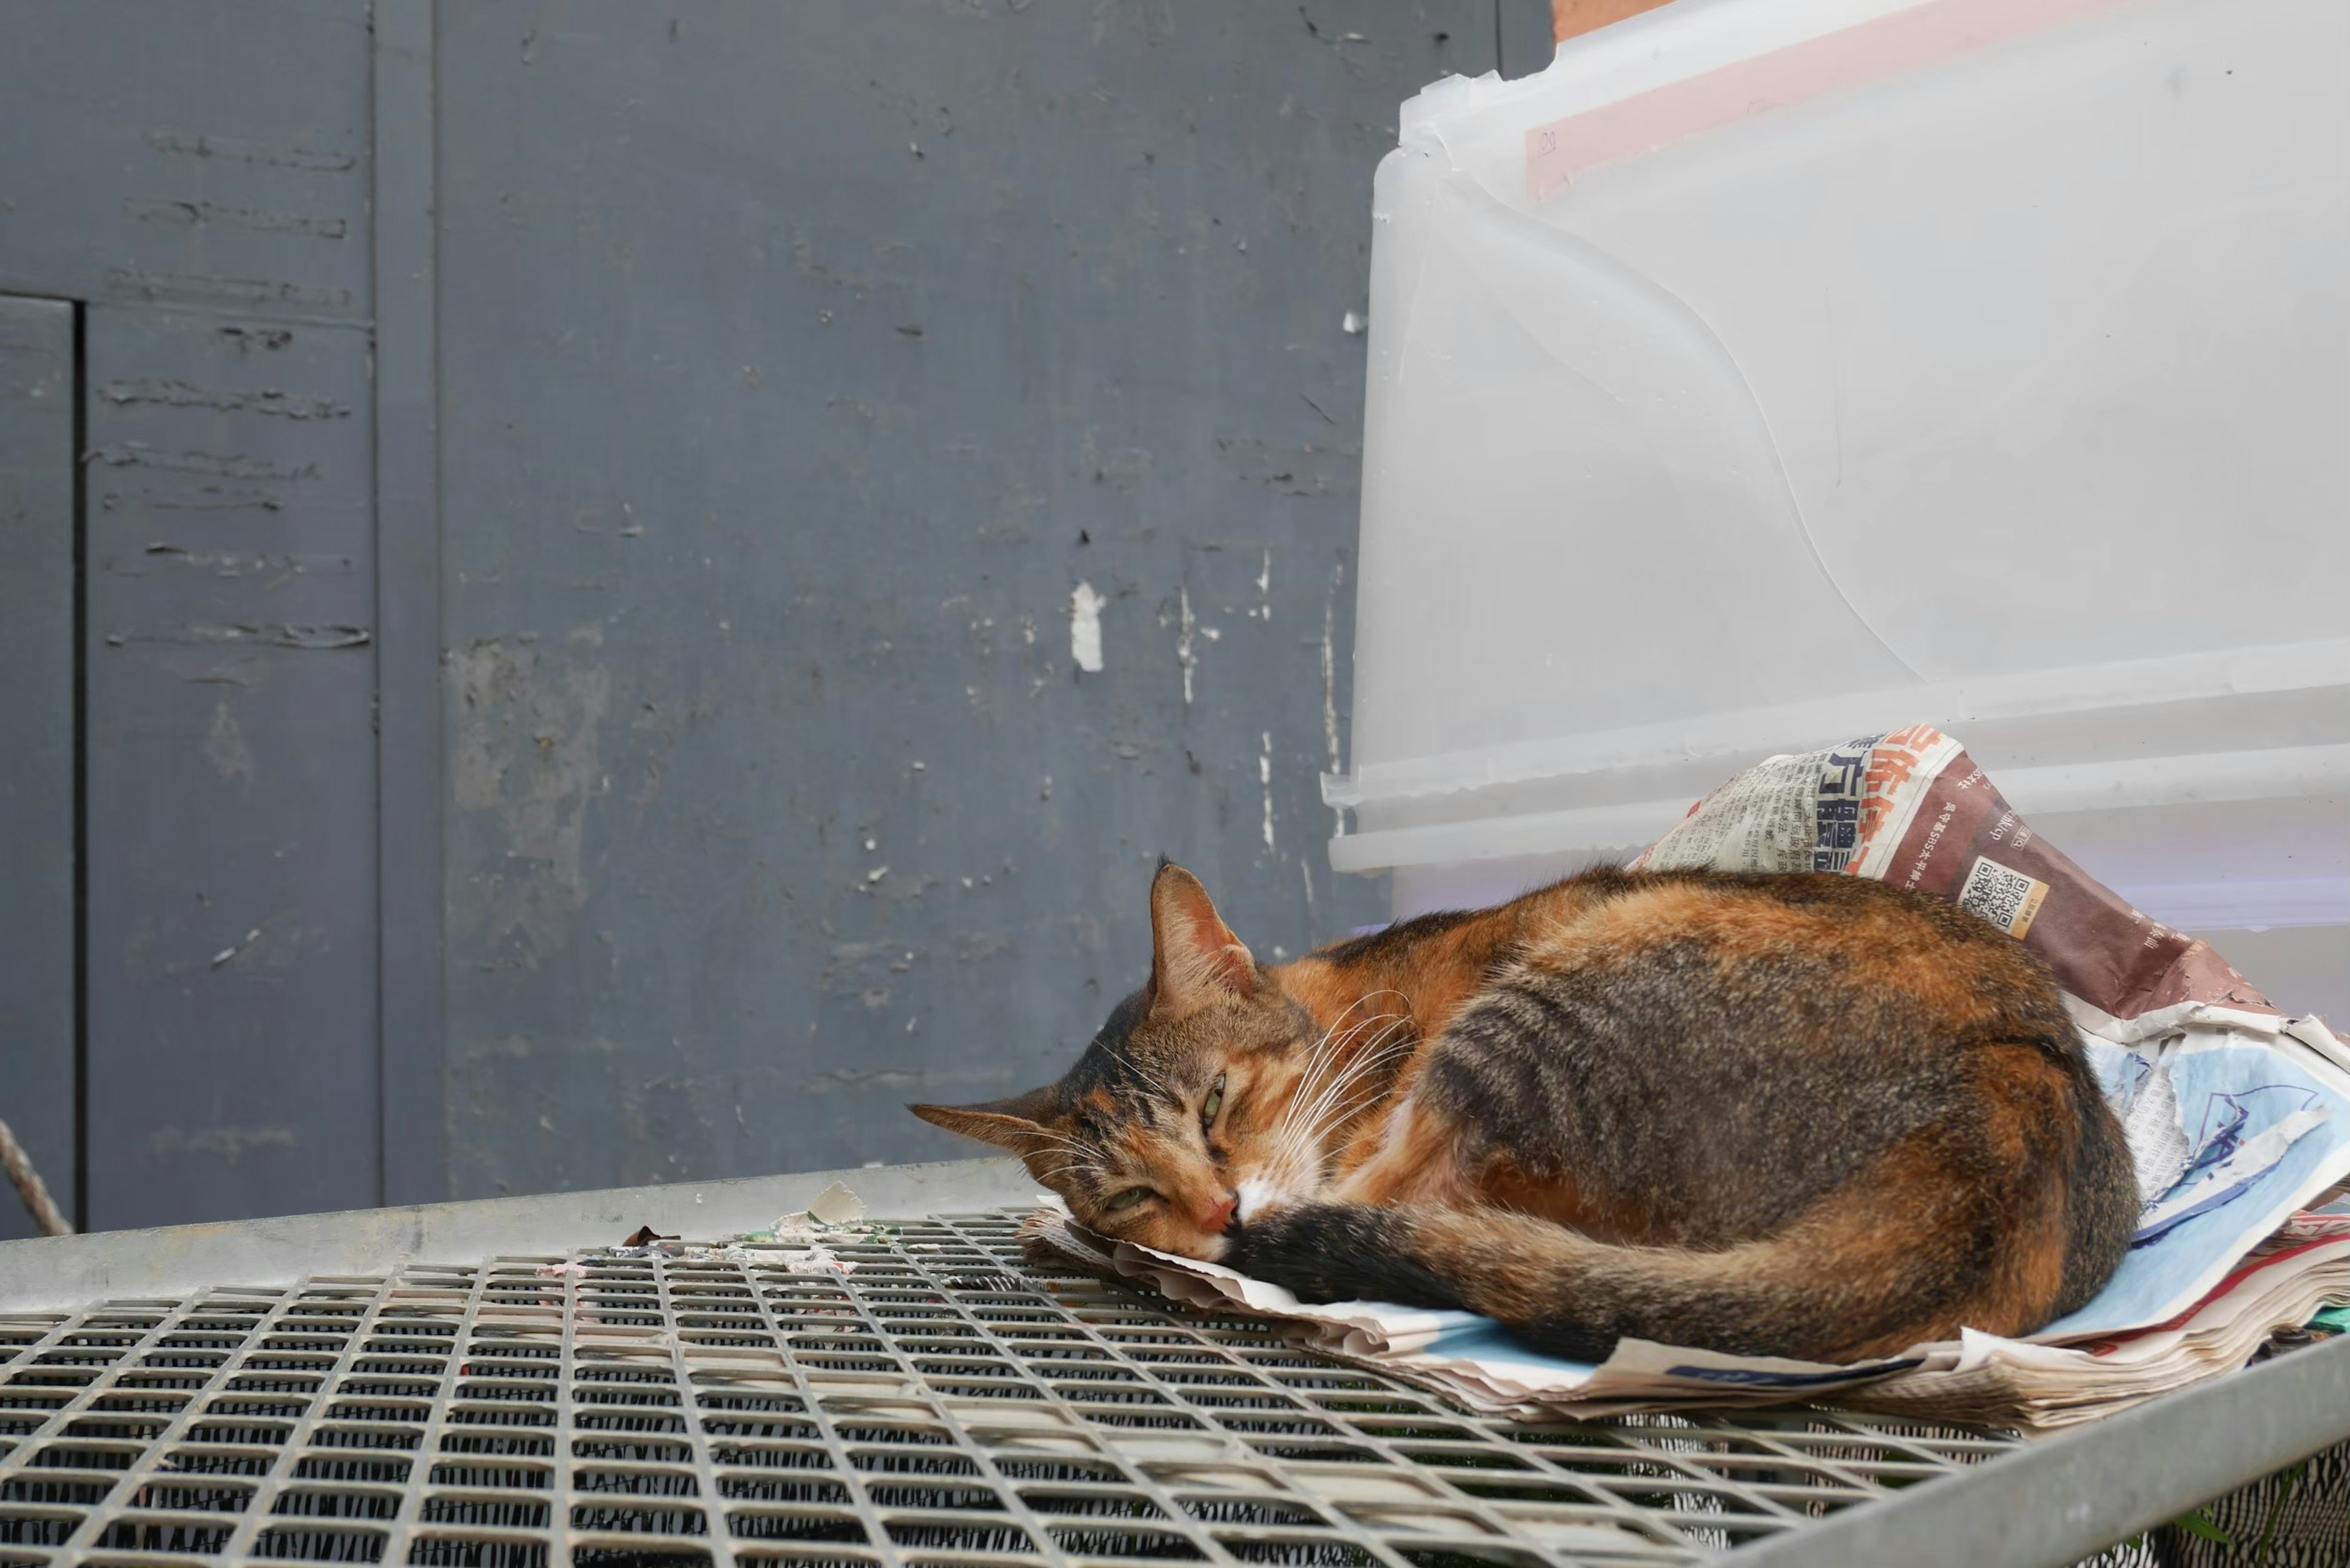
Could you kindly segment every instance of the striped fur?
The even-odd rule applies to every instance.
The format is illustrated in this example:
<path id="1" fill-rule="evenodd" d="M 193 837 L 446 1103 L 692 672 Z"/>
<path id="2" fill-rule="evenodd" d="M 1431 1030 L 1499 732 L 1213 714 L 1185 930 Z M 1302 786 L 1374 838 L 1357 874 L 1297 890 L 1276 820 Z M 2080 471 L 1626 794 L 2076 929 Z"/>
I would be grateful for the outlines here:
<path id="1" fill-rule="evenodd" d="M 995 1106 L 915 1107 L 926 1119 L 1013 1147 L 1095 1228 L 1286 1284 L 1309 1299 L 1371 1298 L 1486 1312 L 1544 1348 L 1587 1358 L 1624 1335 L 1739 1352 L 1837 1359 L 1890 1352 L 1966 1327 L 2027 1333 L 2094 1295 L 2126 1251 L 2137 1202 L 2127 1156 L 2044 965 L 2001 931 L 1944 903 L 1847 877 L 1592 871 L 1490 910 L 1430 916 L 1272 970 L 1255 965 L 1190 875 L 1170 866 L 1153 885 L 1154 971 L 1059 1084 Z"/>

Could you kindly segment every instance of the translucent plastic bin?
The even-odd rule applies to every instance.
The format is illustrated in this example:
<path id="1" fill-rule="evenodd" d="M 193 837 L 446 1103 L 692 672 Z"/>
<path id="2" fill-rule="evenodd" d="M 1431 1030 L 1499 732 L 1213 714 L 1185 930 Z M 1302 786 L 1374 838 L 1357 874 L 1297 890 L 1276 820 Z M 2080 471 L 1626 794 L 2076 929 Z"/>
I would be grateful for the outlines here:
<path id="1" fill-rule="evenodd" d="M 2196 929 L 2350 923 L 2350 198 L 2349 5 L 2317 0 L 1684 0 L 1567 45 L 1539 77 L 1441 81 L 1407 103 L 1376 186 L 1352 774 L 1325 784 L 1357 828 L 1331 846 L 1338 869 L 1395 872 L 1399 912 L 1482 896 L 1653 839 L 1708 786 L 1761 757 L 1926 721 L 1955 732 L 2042 831 L 2158 919 Z"/>

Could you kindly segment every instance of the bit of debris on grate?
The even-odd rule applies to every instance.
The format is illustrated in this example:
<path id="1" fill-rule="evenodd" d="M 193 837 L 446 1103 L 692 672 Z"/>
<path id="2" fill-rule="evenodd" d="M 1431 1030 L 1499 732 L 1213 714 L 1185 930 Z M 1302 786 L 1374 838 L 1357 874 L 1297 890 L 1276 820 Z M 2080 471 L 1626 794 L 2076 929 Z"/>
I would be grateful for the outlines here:
<path id="1" fill-rule="evenodd" d="M 211 1561 L 404 1564 L 423 1568 L 832 1568 L 1192 1562 L 1354 1568 L 1520 1568 L 1590 1559 L 1618 1564 L 1692 1563 L 2005 1451 L 2014 1440 L 1866 1417 L 1790 1409 L 1522 1428 L 1471 1416 L 1392 1379 L 1296 1352 L 1263 1321 L 1200 1315 L 1088 1278 L 1039 1275 L 1020 1258 L 1014 1218 L 983 1215 L 828 1233 L 820 1251 L 650 1246 L 461 1266 L 410 1266 L 390 1278 L 315 1278 L 284 1289 L 217 1287 L 190 1301 L 113 1301 L 74 1314 L 0 1315 L 0 1568 Z"/>

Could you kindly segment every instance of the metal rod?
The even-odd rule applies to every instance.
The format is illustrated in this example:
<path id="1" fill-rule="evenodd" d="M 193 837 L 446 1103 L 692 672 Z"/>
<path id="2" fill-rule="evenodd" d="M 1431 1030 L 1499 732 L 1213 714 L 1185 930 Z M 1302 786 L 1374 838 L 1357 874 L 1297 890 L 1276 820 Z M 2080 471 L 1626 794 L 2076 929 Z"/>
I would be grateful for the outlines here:
<path id="1" fill-rule="evenodd" d="M 46 1237 L 73 1234 L 73 1229 L 56 1204 L 39 1173 L 5 1120 L 0 1120 L 0 1168 L 5 1170 L 32 1217 Z"/>
<path id="2" fill-rule="evenodd" d="M 2350 1437 L 2350 1336 L 2342 1336 L 2018 1449 L 1959 1475 L 1942 1478 L 1730 1555 L 1734 1568 L 1857 1568 L 1861 1565 L 2002 1564 L 2003 1568 L 2061 1568 Z"/>

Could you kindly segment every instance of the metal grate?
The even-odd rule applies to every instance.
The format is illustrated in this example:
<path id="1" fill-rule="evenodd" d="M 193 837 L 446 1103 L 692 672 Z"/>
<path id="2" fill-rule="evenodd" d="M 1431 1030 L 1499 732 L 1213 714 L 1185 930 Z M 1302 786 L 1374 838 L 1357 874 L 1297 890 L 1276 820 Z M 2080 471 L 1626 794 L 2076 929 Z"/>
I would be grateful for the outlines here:
<path id="1" fill-rule="evenodd" d="M 180 1562 L 404 1563 L 442 1568 L 695 1568 L 734 1563 L 837 1567 L 1145 1561 L 1402 1568 L 1690 1563 L 2007 1450 L 2013 1439 L 1804 1410 L 1526 1427 L 1468 1417 L 1422 1391 L 1295 1351 L 1263 1322 L 1201 1315 L 1087 1278 L 1039 1275 L 1019 1257 L 1012 1218 L 929 1220 L 832 1247 L 851 1274 L 792 1272 L 778 1249 L 671 1257 L 516 1258 L 266 1289 L 215 1287 L 189 1301 L 113 1301 L 73 1314 L 0 1315 L 0 1568 Z"/>

